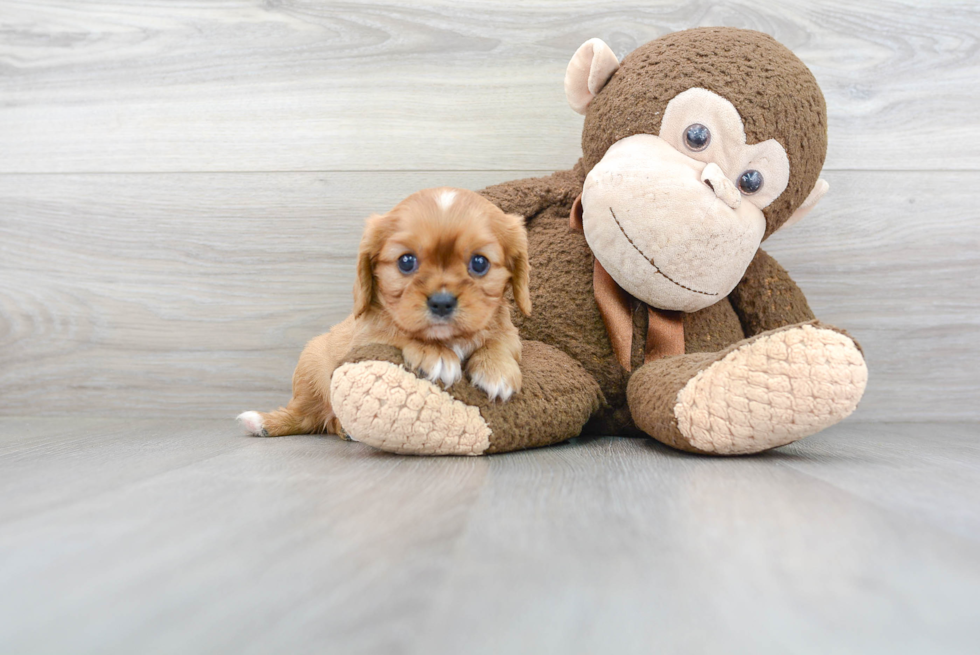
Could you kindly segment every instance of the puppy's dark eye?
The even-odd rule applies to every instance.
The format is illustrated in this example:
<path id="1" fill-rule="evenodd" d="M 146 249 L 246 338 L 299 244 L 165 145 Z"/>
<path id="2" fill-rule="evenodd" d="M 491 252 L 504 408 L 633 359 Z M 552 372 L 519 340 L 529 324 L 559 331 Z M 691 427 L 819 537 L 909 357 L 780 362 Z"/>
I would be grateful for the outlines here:
<path id="1" fill-rule="evenodd" d="M 754 194 L 762 188 L 764 180 L 762 175 L 759 171 L 750 169 L 742 173 L 738 180 L 738 187 L 743 194 L 748 195 Z"/>
<path id="2" fill-rule="evenodd" d="M 397 261 L 397 266 L 400 272 L 407 275 L 416 271 L 418 267 L 418 261 L 416 256 L 412 254 L 403 254 Z"/>
<path id="3" fill-rule="evenodd" d="M 697 123 L 686 128 L 684 135 L 685 146 L 689 149 L 696 152 L 704 150 L 710 144 L 711 136 L 709 129 L 705 126 Z"/>
<path id="4" fill-rule="evenodd" d="M 482 276 L 486 274 L 490 267 L 490 263 L 488 259 L 481 255 L 473 255 L 469 263 L 469 270 L 471 274 L 478 276 Z"/>

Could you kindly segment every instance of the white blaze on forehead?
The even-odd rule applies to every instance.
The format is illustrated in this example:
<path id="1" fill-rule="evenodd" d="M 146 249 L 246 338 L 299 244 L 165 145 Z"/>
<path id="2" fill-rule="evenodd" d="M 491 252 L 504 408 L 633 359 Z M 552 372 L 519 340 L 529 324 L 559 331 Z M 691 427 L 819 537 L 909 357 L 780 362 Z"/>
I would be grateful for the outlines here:
<path id="1" fill-rule="evenodd" d="M 455 190 L 448 189 L 442 191 L 437 198 L 437 203 L 440 208 L 444 210 L 448 210 L 455 199 L 457 194 Z"/>

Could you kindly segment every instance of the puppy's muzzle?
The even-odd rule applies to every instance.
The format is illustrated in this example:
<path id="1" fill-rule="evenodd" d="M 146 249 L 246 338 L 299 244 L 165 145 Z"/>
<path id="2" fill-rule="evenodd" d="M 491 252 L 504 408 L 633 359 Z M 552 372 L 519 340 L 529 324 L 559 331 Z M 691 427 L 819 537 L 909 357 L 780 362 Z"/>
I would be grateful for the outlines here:
<path id="1" fill-rule="evenodd" d="M 458 303 L 456 295 L 442 291 L 431 295 L 427 299 L 427 305 L 430 313 L 434 316 L 440 318 L 447 318 L 453 314 L 456 309 Z"/>

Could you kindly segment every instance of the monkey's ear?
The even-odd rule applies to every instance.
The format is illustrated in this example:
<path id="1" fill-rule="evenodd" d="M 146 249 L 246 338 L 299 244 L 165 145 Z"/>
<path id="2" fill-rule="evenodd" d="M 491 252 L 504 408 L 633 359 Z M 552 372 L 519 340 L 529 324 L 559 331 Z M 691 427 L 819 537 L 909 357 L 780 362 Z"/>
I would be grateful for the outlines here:
<path id="1" fill-rule="evenodd" d="M 796 223 L 808 214 L 829 189 L 829 185 L 824 179 L 818 179 L 814 187 L 804 201 L 783 225 L 778 228 L 780 230 L 790 226 Z"/>
<path id="2" fill-rule="evenodd" d="M 565 93 L 571 107 L 580 114 L 585 114 L 592 99 L 596 96 L 619 67 L 619 61 L 608 45 L 598 38 L 592 38 L 579 47 L 567 67 L 564 83 Z"/>

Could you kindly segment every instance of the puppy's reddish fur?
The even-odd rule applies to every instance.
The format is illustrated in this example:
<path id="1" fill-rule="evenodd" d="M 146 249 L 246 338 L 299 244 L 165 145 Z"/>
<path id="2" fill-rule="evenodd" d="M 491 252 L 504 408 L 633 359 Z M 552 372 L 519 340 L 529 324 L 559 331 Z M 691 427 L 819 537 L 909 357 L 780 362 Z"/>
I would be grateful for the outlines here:
<path id="1" fill-rule="evenodd" d="M 518 308 L 525 314 L 530 314 L 527 238 L 522 217 L 507 214 L 474 192 L 460 189 L 440 188 L 420 191 L 406 198 L 388 213 L 368 218 L 358 255 L 353 314 L 326 333 L 311 340 L 302 353 L 293 376 L 293 396 L 287 406 L 269 413 L 247 412 L 238 417 L 250 432 L 269 436 L 323 432 L 340 434 L 340 425 L 332 410 L 329 394 L 331 375 L 347 352 L 360 345 L 380 343 L 401 348 L 407 365 L 431 380 L 449 386 L 462 376 L 463 366 L 472 383 L 486 391 L 490 397 L 505 400 L 521 389 L 521 344 L 504 295 L 510 285 Z M 428 310 L 427 299 L 436 292 L 448 292 L 457 298 L 457 307 L 449 319 L 439 319 Z M 491 262 L 489 269 L 482 277 L 469 270 L 472 256 L 481 255 Z M 398 269 L 398 259 L 406 254 L 416 255 L 418 269 L 408 275 Z"/>

